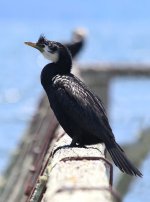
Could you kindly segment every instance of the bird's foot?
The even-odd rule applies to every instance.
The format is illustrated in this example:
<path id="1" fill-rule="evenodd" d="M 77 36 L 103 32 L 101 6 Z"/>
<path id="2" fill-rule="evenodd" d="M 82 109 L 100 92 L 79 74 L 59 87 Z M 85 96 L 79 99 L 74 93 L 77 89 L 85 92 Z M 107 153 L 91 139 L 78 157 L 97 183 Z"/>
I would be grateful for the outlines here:
<path id="1" fill-rule="evenodd" d="M 52 154 L 53 157 L 54 155 L 58 150 L 63 149 L 76 147 L 77 148 L 83 148 L 88 149 L 88 147 L 86 147 L 86 146 L 82 144 L 78 144 L 73 141 L 72 141 L 70 145 L 65 145 L 57 147 Z"/>
<path id="2" fill-rule="evenodd" d="M 103 152 L 99 150 L 101 149 L 94 147 L 91 146 L 87 147 L 87 148 L 96 150 L 101 153 Z"/>
<path id="3" fill-rule="evenodd" d="M 53 157 L 54 155 L 58 150 L 63 149 L 70 148 L 72 146 L 68 145 L 62 145 L 64 146 L 60 146 L 55 149 L 52 154 Z"/>
<path id="4" fill-rule="evenodd" d="M 83 148 L 87 148 L 84 144 L 80 143 L 76 143 L 78 142 L 78 138 L 76 137 L 75 136 L 72 140 L 71 145 L 70 143 L 70 147 L 74 147 Z"/>
<path id="5" fill-rule="evenodd" d="M 70 147 L 74 147 L 83 148 L 88 148 L 84 145 L 79 143 L 79 144 L 75 142 L 74 143 L 73 139 L 70 145 Z"/>
<path id="6" fill-rule="evenodd" d="M 87 148 L 85 149 L 89 148 L 84 145 L 80 144 L 76 144 L 74 145 L 70 144 L 70 148 L 71 147 L 83 148 Z"/>

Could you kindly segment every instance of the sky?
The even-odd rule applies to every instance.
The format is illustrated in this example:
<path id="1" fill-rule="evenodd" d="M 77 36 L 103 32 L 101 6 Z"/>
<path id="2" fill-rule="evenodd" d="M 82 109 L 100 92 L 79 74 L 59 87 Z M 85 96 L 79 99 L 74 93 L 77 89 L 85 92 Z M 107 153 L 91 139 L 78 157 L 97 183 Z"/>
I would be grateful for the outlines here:
<path id="1" fill-rule="evenodd" d="M 149 39 L 150 33 L 150 14 L 149 10 L 150 6 L 150 1 L 146 0 L 140 1 L 142 0 L 104 0 L 106 1 L 96 0 L 93 1 L 89 0 L 84 1 L 74 0 L 54 0 L 56 1 L 45 0 L 41 1 L 37 0 L 28 1 L 30 0 L 23 1 L 15 0 L 9 2 L 2 0 L 0 2 L 0 24 L 1 28 L 0 38 L 7 41 L 5 46 L 1 51 L 8 49 L 9 45 L 15 41 L 16 45 L 27 39 L 35 40 L 42 33 L 49 36 L 51 40 L 61 40 L 70 38 L 70 33 L 76 26 L 86 26 L 89 32 L 89 42 L 92 46 L 89 45 L 88 55 L 94 51 L 92 50 L 96 48 L 98 41 L 96 37 L 99 37 L 100 51 L 101 52 L 92 54 L 91 55 L 94 59 L 104 61 L 108 60 L 113 61 L 117 60 L 120 61 L 126 61 L 132 56 L 133 60 L 137 61 L 141 61 L 145 60 L 149 62 L 150 48 L 150 43 Z M 14 39 L 14 34 L 18 39 L 18 43 Z"/>
<path id="2" fill-rule="evenodd" d="M 0 0 L 0 19 L 3 20 L 28 20 L 26 19 L 33 20 L 43 20 L 45 21 L 61 19 L 62 16 L 66 18 L 70 17 L 82 20 L 86 18 L 92 19 L 97 17 L 97 14 L 101 20 L 106 20 L 110 21 L 115 19 L 116 21 L 121 22 L 126 21 L 127 18 L 131 20 L 131 22 L 136 21 L 150 21 L 150 11 L 149 13 L 150 1 L 148 0 L 131 0 L 133 1 L 127 0 L 107 0 L 103 1 L 99 0 L 90 1 L 92 0 L 81 1 L 83 2 L 72 0 L 73 1 L 67 0 L 56 0 L 54 1 L 46 0 L 41 1 L 37 0 L 28 1 L 30 0 L 22 1 L 16 0 L 10 1 Z"/>

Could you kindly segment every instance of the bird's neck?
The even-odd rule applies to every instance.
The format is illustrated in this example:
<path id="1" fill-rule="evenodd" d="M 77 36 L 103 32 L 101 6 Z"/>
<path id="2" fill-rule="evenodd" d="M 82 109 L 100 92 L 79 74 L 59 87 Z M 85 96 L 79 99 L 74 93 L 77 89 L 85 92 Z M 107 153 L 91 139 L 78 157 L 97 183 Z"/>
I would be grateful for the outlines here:
<path id="1" fill-rule="evenodd" d="M 70 73 L 71 71 L 72 64 L 72 60 L 70 52 L 65 47 L 64 51 L 60 51 L 59 57 L 57 62 L 53 63 L 50 63 L 46 65 L 43 69 L 41 73 L 41 82 L 44 88 L 50 87 L 50 83 L 51 84 L 54 77 L 59 74 L 60 75 L 65 75 Z"/>
<path id="2" fill-rule="evenodd" d="M 65 75 L 70 73 L 71 71 L 71 67 L 65 65 L 67 64 L 65 62 L 60 64 L 58 63 L 50 63 L 46 65 L 43 69 L 41 73 L 41 83 L 46 91 L 47 86 L 49 88 L 52 83 L 53 78 L 57 75 L 59 74 L 60 75 Z M 66 69 L 63 68 L 65 67 Z"/>
<path id="3" fill-rule="evenodd" d="M 61 51 L 61 53 L 60 53 L 58 61 L 55 63 L 57 71 L 59 71 L 59 74 L 67 74 L 71 72 L 72 64 L 72 57 L 68 49 L 66 47 L 65 51 Z"/>

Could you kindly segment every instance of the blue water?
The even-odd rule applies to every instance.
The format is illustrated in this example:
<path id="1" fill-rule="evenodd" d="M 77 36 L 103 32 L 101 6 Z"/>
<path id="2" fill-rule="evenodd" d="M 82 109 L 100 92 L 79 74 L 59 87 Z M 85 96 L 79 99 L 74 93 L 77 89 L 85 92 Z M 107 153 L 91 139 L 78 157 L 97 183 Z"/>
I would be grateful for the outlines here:
<path id="1" fill-rule="evenodd" d="M 135 0 L 131 1 L 127 0 L 120 1 L 115 0 L 75 1 L 66 0 L 62 1 L 49 1 L 27 0 L 22 2 L 18 0 L 8 2 L 0 0 L 0 25 L 1 29 L 0 36 L 0 139 L 0 172 L 6 167 L 10 155 L 20 140 L 37 106 L 38 99 L 41 95 L 43 90 L 40 84 L 40 71 L 46 62 L 38 51 L 32 49 L 23 44 L 24 41 L 36 41 L 41 33 L 44 33 L 49 39 L 53 40 L 68 41 L 71 36 L 71 31 L 78 26 L 83 26 L 88 29 L 87 45 L 79 60 L 80 63 L 97 62 L 118 62 L 143 63 L 150 63 L 150 14 L 149 10 L 150 6 L 150 1 L 146 0 L 140 1 Z M 109 113 L 111 124 L 117 139 L 121 143 L 134 141 L 141 129 L 149 126 L 150 114 L 149 102 L 150 100 L 150 79 L 121 79 L 117 78 L 111 82 L 110 93 L 111 102 L 109 108 Z M 141 167 L 141 169 L 144 174 L 144 178 L 136 181 L 131 188 L 131 192 L 127 196 L 125 202 L 134 201 L 149 201 L 148 195 L 150 185 L 148 171 L 150 161 L 148 157 Z"/>

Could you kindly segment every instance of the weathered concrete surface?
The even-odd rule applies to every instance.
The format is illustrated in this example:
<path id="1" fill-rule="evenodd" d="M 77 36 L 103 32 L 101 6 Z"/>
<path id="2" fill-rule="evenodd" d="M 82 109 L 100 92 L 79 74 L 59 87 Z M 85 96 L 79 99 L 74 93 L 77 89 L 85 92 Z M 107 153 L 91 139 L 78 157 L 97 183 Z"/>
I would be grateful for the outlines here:
<path id="1" fill-rule="evenodd" d="M 45 202 L 51 201 L 56 202 L 62 201 L 67 202 L 80 201 L 85 202 L 83 201 L 90 202 L 96 202 L 97 200 L 105 202 L 106 201 L 112 201 L 112 197 L 110 191 L 104 190 L 102 188 L 110 188 L 109 181 L 109 173 L 107 177 L 107 173 L 109 172 L 109 167 L 107 168 L 104 161 L 100 160 L 85 160 L 87 159 L 80 160 L 77 158 L 88 157 L 100 157 L 104 158 L 104 145 L 100 144 L 92 147 L 86 148 L 62 148 L 58 150 L 56 149 L 59 147 L 70 144 L 71 140 L 67 135 L 64 135 L 55 145 L 53 152 L 57 151 L 56 152 L 50 162 L 48 166 L 48 176 L 47 189 L 42 201 Z M 66 157 L 69 161 L 64 161 Z"/>

